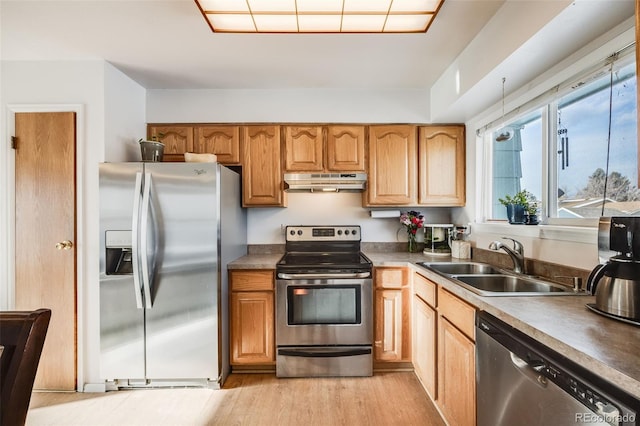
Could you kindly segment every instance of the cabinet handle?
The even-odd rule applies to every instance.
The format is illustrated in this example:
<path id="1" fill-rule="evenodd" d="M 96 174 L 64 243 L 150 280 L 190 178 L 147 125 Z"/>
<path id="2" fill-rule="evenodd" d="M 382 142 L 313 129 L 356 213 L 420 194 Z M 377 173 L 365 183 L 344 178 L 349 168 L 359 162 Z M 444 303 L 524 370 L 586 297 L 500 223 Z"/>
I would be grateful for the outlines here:
<path id="1" fill-rule="evenodd" d="M 73 247 L 73 243 L 72 242 L 68 240 L 64 240 L 64 241 L 56 243 L 55 247 L 59 250 L 69 250 Z"/>

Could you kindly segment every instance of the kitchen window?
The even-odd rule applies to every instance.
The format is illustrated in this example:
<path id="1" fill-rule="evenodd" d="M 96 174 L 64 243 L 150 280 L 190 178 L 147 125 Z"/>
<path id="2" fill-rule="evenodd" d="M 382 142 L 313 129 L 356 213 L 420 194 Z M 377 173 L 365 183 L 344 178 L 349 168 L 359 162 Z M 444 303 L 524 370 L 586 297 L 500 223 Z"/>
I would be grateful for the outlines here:
<path id="1" fill-rule="evenodd" d="M 540 201 L 541 215 L 548 224 L 580 224 L 581 220 L 606 216 L 640 215 L 640 197 L 638 169 L 637 110 L 637 89 L 635 55 L 631 52 L 575 80 L 560 85 L 549 94 L 520 107 L 497 126 L 487 126 L 483 138 L 485 149 L 484 216 L 488 220 L 506 220 L 506 210 L 498 199 L 525 189 L 530 192 Z"/>

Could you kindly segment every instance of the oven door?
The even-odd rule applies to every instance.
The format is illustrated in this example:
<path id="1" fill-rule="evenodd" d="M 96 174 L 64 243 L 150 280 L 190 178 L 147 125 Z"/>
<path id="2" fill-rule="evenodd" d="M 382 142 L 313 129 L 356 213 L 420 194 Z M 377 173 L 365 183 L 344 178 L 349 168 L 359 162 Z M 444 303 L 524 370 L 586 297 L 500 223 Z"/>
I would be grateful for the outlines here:
<path id="1" fill-rule="evenodd" d="M 373 300 L 372 279 L 306 278 L 304 279 L 277 279 L 276 284 L 276 343 L 277 347 L 288 346 L 298 346 L 371 345 L 373 341 Z"/>

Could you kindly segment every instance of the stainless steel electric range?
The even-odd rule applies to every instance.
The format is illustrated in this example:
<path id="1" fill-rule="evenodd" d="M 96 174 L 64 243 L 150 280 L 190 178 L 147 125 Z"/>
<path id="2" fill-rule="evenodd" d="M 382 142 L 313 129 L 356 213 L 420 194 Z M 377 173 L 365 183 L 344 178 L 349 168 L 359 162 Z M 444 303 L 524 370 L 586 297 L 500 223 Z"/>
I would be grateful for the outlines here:
<path id="1" fill-rule="evenodd" d="M 366 376 L 371 376 L 373 367 L 373 298 L 371 261 L 360 252 L 361 231 L 359 226 L 287 226 L 286 231 L 286 252 L 276 266 L 276 376 L 281 377 Z"/>

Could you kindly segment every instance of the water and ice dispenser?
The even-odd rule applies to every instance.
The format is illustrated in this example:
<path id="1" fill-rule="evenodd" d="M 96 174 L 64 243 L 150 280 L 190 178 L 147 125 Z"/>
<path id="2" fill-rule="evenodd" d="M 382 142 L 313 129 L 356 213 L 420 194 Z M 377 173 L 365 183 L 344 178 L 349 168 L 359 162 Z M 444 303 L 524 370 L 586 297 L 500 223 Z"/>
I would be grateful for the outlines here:
<path id="1" fill-rule="evenodd" d="M 106 275 L 130 275 L 133 273 L 132 254 L 132 232 L 120 230 L 106 230 L 105 235 L 106 265 Z"/>

